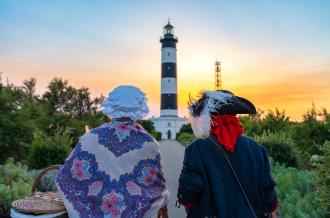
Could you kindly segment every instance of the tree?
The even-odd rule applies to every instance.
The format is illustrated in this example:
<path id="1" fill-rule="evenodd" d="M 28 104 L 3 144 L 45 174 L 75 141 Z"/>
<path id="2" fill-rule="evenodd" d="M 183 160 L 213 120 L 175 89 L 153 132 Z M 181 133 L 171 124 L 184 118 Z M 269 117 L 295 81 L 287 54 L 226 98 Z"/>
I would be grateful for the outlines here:
<path id="1" fill-rule="evenodd" d="M 69 85 L 67 80 L 63 80 L 62 78 L 54 78 L 48 86 L 48 90 L 43 96 L 43 100 L 50 106 L 52 113 L 58 112 L 67 114 L 81 118 L 85 115 L 90 116 L 95 115 L 98 107 L 103 99 L 103 97 L 96 98 L 92 100 L 90 95 L 90 91 L 88 88 L 84 87 L 77 89 Z"/>
<path id="2" fill-rule="evenodd" d="M 55 78 L 49 83 L 48 87 L 48 91 L 45 92 L 42 99 L 49 105 L 52 112 L 52 113 L 59 112 L 64 112 L 64 109 L 68 101 L 70 101 L 73 95 L 73 88 L 68 85 L 68 81 L 61 78 Z"/>
<path id="3" fill-rule="evenodd" d="M 330 136 L 328 118 L 329 116 L 325 109 L 322 113 L 318 111 L 313 103 L 312 108 L 310 108 L 303 116 L 303 121 L 300 123 L 292 127 L 292 137 L 295 141 L 296 145 L 299 149 L 300 155 L 302 158 L 304 163 L 306 163 L 306 167 L 309 167 L 309 160 L 312 155 L 320 155 L 324 152 L 321 151 L 321 145 L 325 143 L 326 140 L 330 141 Z"/>
<path id="4" fill-rule="evenodd" d="M 152 133 L 150 132 L 155 131 L 155 128 L 152 122 L 148 120 L 139 120 L 138 122 L 147 132 Z"/>
<path id="5" fill-rule="evenodd" d="M 31 127 L 25 121 L 18 118 L 17 115 L 20 110 L 24 104 L 25 100 L 24 92 L 15 86 L 11 83 L 3 84 L 0 75 L 0 164 L 9 156 L 15 157 L 15 159 L 19 159 L 23 157 L 26 151 L 25 143 L 30 143 L 32 140 L 32 134 Z"/>
<path id="6" fill-rule="evenodd" d="M 39 169 L 41 169 L 54 164 L 63 164 L 68 155 L 71 150 L 70 146 L 72 143 L 72 139 L 70 135 L 70 128 L 63 128 L 59 127 L 55 129 L 52 135 L 48 136 L 42 132 L 34 132 L 34 138 L 29 150 L 29 155 L 28 159 L 29 167 Z"/>
<path id="7" fill-rule="evenodd" d="M 176 135 L 177 140 L 181 134 L 184 133 L 193 134 L 193 131 L 190 123 L 186 124 L 184 124 L 180 129 L 178 133 Z"/>
<path id="8" fill-rule="evenodd" d="M 188 133 L 193 134 L 193 132 L 190 122 L 189 124 L 185 124 L 180 128 L 179 132 L 182 133 Z"/>
<path id="9" fill-rule="evenodd" d="M 36 88 L 36 84 L 37 80 L 34 78 L 29 78 L 31 79 L 24 80 L 23 83 L 23 87 L 22 87 L 28 100 L 31 101 L 35 100 L 38 97 L 35 94 Z"/>
<path id="10" fill-rule="evenodd" d="M 264 117 L 263 122 L 264 125 L 263 126 L 264 131 L 278 132 L 282 131 L 286 131 L 288 128 L 290 123 L 290 119 L 286 114 L 284 110 L 280 112 L 278 108 L 276 108 L 274 113 L 272 110 L 269 110 L 267 115 Z"/>
<path id="11" fill-rule="evenodd" d="M 162 136 L 161 132 L 157 132 L 153 124 L 154 123 L 148 120 L 139 120 L 138 123 L 148 132 L 157 140 L 161 140 L 161 136 Z"/>
<path id="12" fill-rule="evenodd" d="M 241 122 L 244 127 L 244 133 L 249 136 L 253 137 L 255 135 L 261 135 L 263 132 L 262 120 L 264 115 L 264 111 L 259 108 L 257 109 L 257 113 L 252 115 L 239 115 L 238 118 Z"/>
<path id="13" fill-rule="evenodd" d="M 90 96 L 90 92 L 88 88 L 83 87 L 83 88 L 78 89 L 74 89 L 72 93 L 73 93 L 72 98 L 70 102 L 71 103 L 67 105 L 66 111 L 69 113 L 74 114 L 80 118 L 85 115 L 89 115 L 90 116 L 95 115 L 96 111 L 100 104 L 100 99 L 102 98 L 95 98 L 93 101 Z"/>
<path id="14" fill-rule="evenodd" d="M 23 104 L 21 108 L 17 112 L 17 119 L 24 122 L 26 124 L 32 129 L 32 132 L 40 130 L 47 132 L 49 128 L 50 125 L 54 123 L 54 117 L 49 115 L 48 107 L 44 104 L 38 100 L 39 101 L 28 101 Z"/>
<path id="15" fill-rule="evenodd" d="M 262 133 L 267 131 L 272 132 L 288 131 L 290 124 L 290 118 L 286 115 L 285 111 L 279 111 L 279 109 L 275 108 L 275 111 L 270 110 L 269 109 L 267 114 L 265 116 L 263 111 L 259 109 L 258 110 L 256 115 L 250 115 L 240 116 L 239 118 L 243 125 L 245 130 L 245 134 L 251 136 L 264 134 Z"/>

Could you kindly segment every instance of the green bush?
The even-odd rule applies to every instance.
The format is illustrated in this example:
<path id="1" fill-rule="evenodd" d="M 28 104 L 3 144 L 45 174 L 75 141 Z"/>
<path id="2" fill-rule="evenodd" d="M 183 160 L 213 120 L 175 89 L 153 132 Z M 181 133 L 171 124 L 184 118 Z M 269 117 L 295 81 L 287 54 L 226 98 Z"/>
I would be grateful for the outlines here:
<path id="1" fill-rule="evenodd" d="M 24 93 L 17 87 L 11 84 L 3 84 L 1 80 L 1 72 L 0 75 L 0 164 L 5 162 L 8 157 L 13 157 L 16 159 L 25 159 L 24 155 L 26 151 L 25 143 L 31 143 L 32 139 L 32 129 L 30 125 L 24 120 L 18 119 L 17 115 L 22 109 L 24 102 Z"/>
<path id="2" fill-rule="evenodd" d="M 300 151 L 300 155 L 303 161 L 305 168 L 312 168 L 309 164 L 310 157 L 314 155 L 322 155 L 323 152 L 321 148 L 325 141 L 330 141 L 330 115 L 326 109 L 320 110 L 316 108 L 314 103 L 311 108 L 303 115 L 303 121 L 292 126 L 292 137 Z"/>
<path id="3" fill-rule="evenodd" d="M 72 139 L 70 136 L 70 132 L 68 128 L 57 128 L 51 136 L 48 136 L 41 132 L 35 132 L 33 141 L 30 147 L 28 159 L 29 167 L 34 168 L 41 169 L 53 164 L 62 164 L 68 155 L 70 151 L 70 146 L 72 143 Z"/>
<path id="4" fill-rule="evenodd" d="M 186 133 L 193 134 L 193 131 L 190 123 L 186 124 L 184 124 L 180 129 L 178 133 L 176 134 L 176 138 L 180 138 L 179 137 L 182 133 Z"/>
<path id="5" fill-rule="evenodd" d="M 265 131 L 274 132 L 287 131 L 289 128 L 291 124 L 289 117 L 286 115 L 285 111 L 281 111 L 275 107 L 275 111 L 269 110 L 265 115 L 265 112 L 259 109 L 257 110 L 257 114 L 253 115 L 243 115 L 239 116 L 239 119 L 243 125 L 245 134 L 249 136 L 260 135 Z"/>
<path id="6" fill-rule="evenodd" d="M 34 174 L 28 171 L 26 166 L 19 163 L 14 163 L 13 158 L 9 158 L 4 165 L 0 165 L 0 217 L 7 217 L 12 201 L 22 198 L 31 194 L 31 190 L 34 179 Z"/>
<path id="7" fill-rule="evenodd" d="M 284 217 L 325 217 L 325 213 L 326 209 L 322 204 L 316 191 L 316 184 L 313 179 L 313 174 L 308 171 L 303 170 L 299 170 L 295 168 L 285 166 L 272 161 L 272 174 L 277 183 L 276 189 L 278 196 L 280 200 L 280 207 L 277 212 Z"/>
<path id="8" fill-rule="evenodd" d="M 191 144 L 196 138 L 193 134 L 186 133 L 182 133 L 182 135 L 181 133 L 177 139 L 182 145 L 187 146 Z"/>
<path id="9" fill-rule="evenodd" d="M 322 155 L 316 155 L 312 156 L 311 160 L 312 164 L 315 168 L 314 173 L 315 171 L 315 177 L 314 177 L 318 185 L 318 192 L 320 199 L 321 202 L 327 210 L 327 216 L 330 217 L 330 164 L 330 141 L 326 141 L 322 147 L 321 146 Z"/>
<path id="10" fill-rule="evenodd" d="M 148 132 L 157 140 L 161 140 L 162 134 L 161 132 L 156 131 L 155 127 L 154 126 L 153 122 L 152 122 L 149 120 L 139 120 L 138 123 Z"/>
<path id="11" fill-rule="evenodd" d="M 255 138 L 256 140 L 267 148 L 270 155 L 275 161 L 286 165 L 287 166 L 297 167 L 297 158 L 296 154 L 294 150 L 294 144 L 291 138 L 287 137 L 283 132 L 274 132 L 276 133 L 269 132 L 265 132 L 260 136 L 256 136 Z"/>
<path id="12" fill-rule="evenodd" d="M 150 133 L 156 140 L 160 141 L 158 140 L 161 140 L 162 136 L 162 133 L 154 130 Z"/>

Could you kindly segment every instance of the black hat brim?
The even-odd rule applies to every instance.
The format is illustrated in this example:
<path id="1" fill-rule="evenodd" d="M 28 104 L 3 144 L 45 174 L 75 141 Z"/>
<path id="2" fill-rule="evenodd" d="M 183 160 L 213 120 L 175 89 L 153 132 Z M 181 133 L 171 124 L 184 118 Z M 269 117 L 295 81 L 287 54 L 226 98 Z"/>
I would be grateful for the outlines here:
<path id="1" fill-rule="evenodd" d="M 254 105 L 248 100 L 244 98 L 236 96 L 235 95 L 228 103 L 224 104 L 220 104 L 216 110 L 210 114 L 215 115 L 234 114 L 256 114 L 256 109 Z"/>
<path id="2" fill-rule="evenodd" d="M 213 99 L 214 101 L 213 103 L 215 108 L 212 108 L 211 113 L 211 115 L 213 115 L 236 114 L 256 114 L 257 112 L 255 107 L 252 102 L 244 98 L 235 95 L 231 92 L 227 90 L 217 90 L 216 92 L 220 94 L 223 93 L 229 94 L 230 98 L 227 95 L 226 100 L 217 103 L 217 98 Z M 189 102 L 189 107 L 190 111 L 193 116 L 199 116 L 200 114 L 204 109 L 206 101 L 208 101 L 209 96 L 207 96 L 207 92 L 203 92 L 198 100 Z"/>

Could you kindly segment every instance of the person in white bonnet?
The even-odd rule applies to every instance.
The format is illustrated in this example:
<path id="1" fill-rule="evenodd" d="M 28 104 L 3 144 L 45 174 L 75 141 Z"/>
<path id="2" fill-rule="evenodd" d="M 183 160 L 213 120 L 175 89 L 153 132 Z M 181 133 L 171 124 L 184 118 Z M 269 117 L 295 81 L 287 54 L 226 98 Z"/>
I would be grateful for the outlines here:
<path id="1" fill-rule="evenodd" d="M 169 192 L 166 187 L 160 159 L 159 143 L 145 130 L 136 121 L 146 116 L 149 111 L 147 104 L 147 97 L 138 87 L 128 86 L 119 86 L 112 91 L 102 103 L 102 111 L 109 117 L 111 121 L 91 130 L 82 136 L 74 149 L 61 168 L 56 181 L 59 192 L 63 199 L 70 218 L 75 217 L 156 217 L 163 218 L 167 217 L 167 210 L 166 206 L 169 201 Z"/>

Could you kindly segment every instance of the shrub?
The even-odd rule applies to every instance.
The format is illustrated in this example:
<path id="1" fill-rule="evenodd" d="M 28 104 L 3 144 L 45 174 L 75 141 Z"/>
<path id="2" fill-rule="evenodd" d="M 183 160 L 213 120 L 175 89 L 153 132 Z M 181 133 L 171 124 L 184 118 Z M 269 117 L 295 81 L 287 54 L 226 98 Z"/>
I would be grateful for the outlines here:
<path id="1" fill-rule="evenodd" d="M 29 167 L 34 168 L 41 169 L 53 164 L 62 164 L 68 155 L 70 151 L 70 146 L 72 143 L 72 139 L 70 136 L 70 132 L 68 128 L 62 129 L 64 128 L 57 128 L 51 136 L 47 136 L 41 132 L 35 132 L 33 141 L 30 148 L 29 155 L 28 159 Z"/>
<path id="2" fill-rule="evenodd" d="M 154 130 L 155 130 L 155 128 L 153 122 L 152 122 L 149 120 L 139 120 L 138 122 L 146 131 L 150 133 Z"/>
<path id="3" fill-rule="evenodd" d="M 260 136 L 256 136 L 255 138 L 256 140 L 267 148 L 270 155 L 275 161 L 286 165 L 287 166 L 297 167 L 297 157 L 295 152 L 294 151 L 294 144 L 291 138 L 287 137 L 283 132 L 277 132 L 273 133 L 269 132 L 265 132 Z"/>
<path id="4" fill-rule="evenodd" d="M 139 120 L 138 123 L 148 132 L 157 140 L 161 140 L 162 134 L 161 132 L 156 131 L 156 130 L 152 121 L 148 120 Z"/>
<path id="5" fill-rule="evenodd" d="M 24 159 L 24 155 L 26 152 L 26 148 L 24 145 L 32 142 L 32 134 L 31 127 L 26 120 L 19 119 L 17 115 L 22 109 L 25 101 L 24 92 L 20 88 L 15 86 L 8 81 L 6 85 L 2 82 L 1 71 L 0 73 L 0 164 L 5 162 L 9 156 L 13 157 L 16 159 Z"/>
<path id="6" fill-rule="evenodd" d="M 315 177 L 314 177 L 318 185 L 318 192 L 320 199 L 321 202 L 327 210 L 327 216 L 330 217 L 330 164 L 330 142 L 326 141 L 322 147 L 321 146 L 322 155 L 316 155 L 312 156 L 311 160 L 312 164 L 315 168 Z"/>
<path id="7" fill-rule="evenodd" d="M 19 163 L 14 163 L 13 158 L 9 158 L 4 165 L 0 165 L 0 217 L 5 217 L 8 213 L 11 206 L 11 202 L 18 199 L 22 198 L 31 194 L 31 190 L 34 179 L 34 174 L 28 171 L 26 166 Z M 3 214 L 1 214 L 1 209 L 2 211 Z"/>
<path id="8" fill-rule="evenodd" d="M 160 140 L 162 139 L 162 133 L 154 130 L 151 132 L 151 134 L 155 139 L 159 141 Z"/>
<path id="9" fill-rule="evenodd" d="M 285 111 L 281 111 L 275 107 L 275 111 L 270 110 L 269 109 L 267 114 L 266 115 L 263 111 L 259 109 L 257 110 L 257 114 L 253 115 L 244 115 L 239 116 L 239 118 L 243 125 L 245 134 L 249 136 L 260 135 L 264 132 L 267 131 L 272 132 L 287 131 L 291 124 L 291 123 L 288 116 L 286 115 Z"/>
<path id="10" fill-rule="evenodd" d="M 186 133 L 193 134 L 193 131 L 190 123 L 186 124 L 184 124 L 180 129 L 178 133 L 176 134 L 176 138 L 178 138 L 182 133 Z"/>
<path id="11" fill-rule="evenodd" d="M 321 147 L 327 140 L 330 141 L 330 134 L 329 127 L 330 129 L 329 120 L 330 116 L 326 110 L 321 111 L 315 107 L 314 103 L 311 108 L 303 115 L 303 121 L 297 125 L 293 126 L 292 131 L 292 137 L 300 151 L 302 159 L 306 165 L 305 167 L 308 168 L 312 166 L 308 165 L 311 155 L 322 155 Z"/>
<path id="12" fill-rule="evenodd" d="M 181 133 L 177 139 L 182 145 L 187 146 L 191 144 L 196 138 L 193 134 L 186 133 L 182 133 L 182 135 Z"/>
<path id="13" fill-rule="evenodd" d="M 316 191 L 316 185 L 313 179 L 313 175 L 310 172 L 290 167 L 286 167 L 280 164 L 272 162 L 272 174 L 277 183 L 276 190 L 279 198 L 281 202 L 280 207 L 277 212 L 284 217 L 325 217 L 325 208 L 322 204 Z"/>

